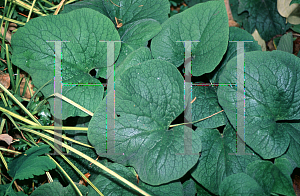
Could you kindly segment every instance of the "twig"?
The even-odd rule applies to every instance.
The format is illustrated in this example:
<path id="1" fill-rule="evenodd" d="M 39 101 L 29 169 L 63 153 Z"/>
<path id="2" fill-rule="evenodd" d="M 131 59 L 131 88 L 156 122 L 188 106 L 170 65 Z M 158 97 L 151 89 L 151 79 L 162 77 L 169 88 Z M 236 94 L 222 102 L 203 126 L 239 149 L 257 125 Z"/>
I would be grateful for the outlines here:
<path id="1" fill-rule="evenodd" d="M 170 127 L 173 127 L 181 125 L 191 124 L 202 121 L 211 117 L 215 115 L 224 111 L 225 110 L 222 110 L 209 116 L 199 120 L 192 122 L 178 124 L 168 126 Z"/>
<path id="2" fill-rule="evenodd" d="M 111 1 L 113 0 L 110 0 L 111 2 L 112 3 L 116 6 L 122 8 Z"/>

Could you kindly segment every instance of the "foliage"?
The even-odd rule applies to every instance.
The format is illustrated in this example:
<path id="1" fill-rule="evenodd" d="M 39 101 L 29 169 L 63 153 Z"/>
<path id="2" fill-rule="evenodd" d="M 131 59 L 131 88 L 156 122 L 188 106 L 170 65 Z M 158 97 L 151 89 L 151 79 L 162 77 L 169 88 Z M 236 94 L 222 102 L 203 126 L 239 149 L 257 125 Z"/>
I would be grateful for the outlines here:
<path id="1" fill-rule="evenodd" d="M 283 34 L 292 26 L 288 23 L 286 23 L 286 19 L 279 14 L 277 10 L 277 5 L 276 1 L 268 0 L 242 0 L 238 2 L 233 0 L 230 0 L 230 4 L 232 3 L 231 9 L 233 13 L 233 17 L 239 22 L 242 22 L 243 26 L 248 32 L 252 34 L 256 28 L 260 35 L 264 40 L 268 41 L 274 36 L 278 34 Z"/>
<path id="2" fill-rule="evenodd" d="M 17 142 L 6 141 L 5 147 L 0 149 L 7 152 L 1 155 L 1 176 L 0 195 L 167 195 L 295 195 L 291 174 L 300 164 L 299 139 L 300 123 L 300 59 L 293 54 L 293 34 L 283 35 L 276 44 L 277 50 L 263 52 L 251 34 L 256 28 L 264 39 L 268 40 L 277 34 L 284 34 L 291 26 L 277 11 L 276 2 L 245 0 L 232 2 L 233 17 L 245 28 L 229 27 L 224 1 L 188 0 L 178 14 L 170 14 L 170 4 L 174 6 L 181 5 L 181 1 L 84 0 L 64 5 L 63 11 L 56 15 L 57 6 L 47 1 L 39 1 L 34 6 L 35 17 L 29 20 L 17 16 L 18 10 L 30 14 L 30 10 L 9 2 L 2 12 L 4 17 L 26 23 L 13 34 L 10 47 L 3 35 L 1 45 L 1 58 L 5 73 L 9 74 L 11 86 L 7 90 L 1 83 L 1 133 L 9 133 Z M 56 99 L 62 99 L 62 141 L 54 140 L 53 135 L 57 128 L 54 104 Z M 20 71 L 28 73 L 26 86 L 31 77 L 35 93 L 30 90 L 31 99 L 24 98 L 20 91 Z M 113 141 L 110 141 L 108 119 L 108 101 L 114 103 Z M 113 76 L 114 90 L 110 90 L 109 84 L 103 85 Z M 61 94 L 54 94 L 55 85 L 62 85 Z M 115 73 L 109 73 L 109 61 L 114 64 Z M 112 53 L 106 41 L 115 41 Z M 58 60 L 61 64 L 61 75 L 56 75 Z M 53 77 L 61 80 L 61 84 L 54 83 Z M 187 52 L 191 52 L 191 59 L 185 59 Z M 190 85 L 192 93 L 186 94 Z M 56 147 L 55 143 L 60 145 L 62 152 Z M 237 41 L 245 41 L 242 46 Z M 243 103 L 242 113 L 239 107 Z M 4 28 L 7 32 L 7 22 Z"/>

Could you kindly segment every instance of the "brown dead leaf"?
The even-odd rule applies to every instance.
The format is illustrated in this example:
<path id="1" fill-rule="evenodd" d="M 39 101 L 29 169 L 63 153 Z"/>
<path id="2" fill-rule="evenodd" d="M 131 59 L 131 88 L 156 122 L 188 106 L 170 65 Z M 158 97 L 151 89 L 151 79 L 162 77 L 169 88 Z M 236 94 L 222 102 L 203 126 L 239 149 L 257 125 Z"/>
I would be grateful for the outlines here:
<path id="1" fill-rule="evenodd" d="M 9 145 L 12 143 L 13 139 L 10 135 L 6 134 L 1 134 L 0 136 L 0 140 L 3 141 L 4 141 Z"/>
<path id="2" fill-rule="evenodd" d="M 3 73 L 5 72 L 0 71 L 0 83 L 7 89 L 9 88 L 10 84 L 10 78 L 8 73 Z M 31 84 L 31 80 L 29 80 L 28 84 L 24 97 L 30 99 L 31 97 L 30 93 L 29 88 L 31 89 L 33 94 L 36 92 L 34 91 L 33 90 L 34 85 Z M 26 80 L 25 74 L 20 74 L 20 78 L 23 78 L 20 84 L 20 95 L 22 95 L 23 91 L 25 86 Z M 3 92 L 2 88 L 1 90 L 0 88 L 0 92 Z"/>
<path id="3" fill-rule="evenodd" d="M 293 179 L 293 187 L 296 194 L 298 196 L 300 195 L 300 176 L 296 175 L 295 175 Z"/>
<path id="4" fill-rule="evenodd" d="M 224 0 L 225 5 L 226 7 L 228 18 L 229 26 L 232 27 L 232 26 L 239 27 L 239 24 L 234 21 L 231 10 L 229 3 L 229 0 Z"/>
<path id="5" fill-rule="evenodd" d="M 115 16 L 116 25 L 117 23 L 117 28 L 123 27 L 122 26 L 123 24 L 118 22 L 118 20 L 119 20 L 123 21 L 121 19 L 117 19 Z"/>
<path id="6" fill-rule="evenodd" d="M 29 89 L 29 87 L 34 95 L 35 91 L 33 91 L 33 89 L 34 85 L 31 84 L 31 80 L 29 80 L 26 91 L 24 97 L 30 99 L 31 97 Z M 20 94 L 21 96 L 23 94 L 24 86 L 25 88 L 26 78 L 24 74 L 20 74 L 20 78 L 23 78 L 20 84 Z"/>
<path id="7" fill-rule="evenodd" d="M 275 45 L 274 47 L 273 39 L 271 40 L 268 42 L 267 41 L 268 51 L 272 51 L 275 50 Z"/>
<path id="8" fill-rule="evenodd" d="M 232 26 L 236 27 L 239 27 L 239 24 L 233 20 L 229 20 L 228 23 L 229 21 L 229 27 L 234 27 Z"/>
<path id="9" fill-rule="evenodd" d="M 79 184 L 81 184 L 85 186 L 87 186 L 87 181 L 82 177 L 80 181 L 79 180 Z M 92 175 L 90 173 L 86 173 L 85 176 L 87 178 L 88 178 Z"/>
<path id="10" fill-rule="evenodd" d="M 3 73 L 5 72 L 0 71 L 0 83 L 7 89 L 9 88 L 10 84 L 10 78 L 8 73 Z M 2 88 L 1 90 L 0 88 L 0 92 L 3 92 Z"/>
<path id="11" fill-rule="evenodd" d="M 5 39 L 10 43 L 11 41 L 12 31 L 16 29 L 17 25 L 18 24 L 13 23 L 9 23 L 8 29 L 7 30 Z M 2 36 L 4 35 L 5 23 L 3 23 L 3 26 L 1 28 L 1 32 Z"/>

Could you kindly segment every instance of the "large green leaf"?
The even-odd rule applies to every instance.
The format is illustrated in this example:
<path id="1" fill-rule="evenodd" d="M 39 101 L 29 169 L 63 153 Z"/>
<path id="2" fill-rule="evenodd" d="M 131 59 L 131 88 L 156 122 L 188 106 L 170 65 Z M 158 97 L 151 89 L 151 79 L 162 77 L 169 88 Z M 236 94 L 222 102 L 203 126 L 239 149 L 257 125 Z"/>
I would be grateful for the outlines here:
<path id="1" fill-rule="evenodd" d="M 230 176 L 225 179 L 220 186 L 219 191 L 220 195 L 223 196 L 237 195 L 250 196 L 256 195 L 263 196 L 267 196 L 264 192 L 262 187 L 252 178 L 248 175 L 244 173 L 238 173 Z"/>
<path id="2" fill-rule="evenodd" d="M 23 27 L 18 29 L 17 33 L 12 36 L 12 46 L 14 50 L 12 58 L 13 63 L 31 75 L 34 85 L 39 88 L 54 77 L 54 70 L 55 66 L 54 55 L 54 43 L 45 41 L 50 40 L 55 40 L 59 41 L 64 40 L 70 42 L 63 42 L 61 46 L 62 58 L 61 67 L 62 65 L 62 82 L 65 84 L 69 83 L 74 84 L 84 84 L 83 86 L 65 85 L 62 86 L 62 94 L 87 109 L 93 112 L 103 96 L 103 87 L 98 80 L 92 77 L 89 73 L 94 68 L 99 69 L 100 77 L 106 77 L 107 55 L 107 43 L 98 41 L 103 40 L 109 41 L 114 40 L 120 40 L 119 34 L 114 27 L 113 23 L 106 17 L 98 12 L 87 8 L 76 10 L 67 14 L 54 16 L 40 17 L 33 19 Z M 68 103 L 63 100 L 62 107 L 62 118 L 65 119 L 70 116 L 86 116 L 87 114 Z M 53 94 L 54 84 L 53 82 L 41 89 L 45 97 L 47 97 Z M 119 55 L 120 43 L 115 43 L 115 61 Z M 51 106 L 51 113 L 54 114 L 54 97 L 48 99 Z M 87 85 L 88 84 L 99 84 L 97 85 Z"/>
<path id="3" fill-rule="evenodd" d="M 288 133 L 290 137 L 290 142 L 289 147 L 286 153 L 283 157 L 287 158 L 293 166 L 295 169 L 295 167 L 299 167 L 300 169 L 300 124 L 298 119 L 298 123 L 286 123 L 289 127 L 287 130 Z"/>
<path id="4" fill-rule="evenodd" d="M 203 3 L 211 0 L 185 0 L 184 2 L 190 7 L 191 7 L 199 3 Z"/>
<path id="5" fill-rule="evenodd" d="M 153 39 L 151 43 L 151 50 L 154 58 L 166 60 L 178 67 L 184 62 L 185 52 L 184 42 L 175 42 L 178 41 L 200 41 L 198 42 L 193 42 L 191 50 L 193 59 L 192 72 L 193 76 L 199 76 L 214 70 L 221 60 L 226 50 L 228 43 L 228 36 L 229 32 L 228 27 L 228 19 L 224 2 L 220 1 L 210 1 L 212 2 L 201 3 L 196 5 L 181 13 L 174 15 L 162 24 L 162 31 L 155 37 Z"/>
<path id="6" fill-rule="evenodd" d="M 160 196 L 170 195 L 183 196 L 183 188 L 180 182 L 176 181 L 166 184 L 158 186 L 153 186 L 146 184 L 140 180 L 138 181 L 136 176 L 129 168 L 119 164 L 113 163 L 108 168 L 112 170 L 128 180 L 146 192 L 151 195 Z M 120 186 L 120 181 L 114 177 L 112 177 L 105 172 L 101 172 L 101 173 L 92 183 L 101 190 L 104 195 L 125 196 L 131 196 L 138 195 L 137 192 L 125 185 Z M 94 196 L 99 195 L 93 188 L 89 186 L 89 196 Z"/>
<path id="7" fill-rule="evenodd" d="M 235 21 L 241 26 L 242 26 L 243 20 L 247 18 L 249 14 L 249 13 L 245 11 L 241 13 L 238 13 L 239 3 L 239 1 L 233 0 L 229 0 L 229 2 L 233 18 L 234 18 L 234 22 Z"/>
<path id="8" fill-rule="evenodd" d="M 300 0 L 292 0 L 290 3 L 290 5 L 296 3 L 300 4 Z"/>
<path id="9" fill-rule="evenodd" d="M 286 52 L 293 54 L 293 36 L 291 32 L 289 33 L 288 33 L 282 36 L 280 40 L 278 45 L 277 50 L 285 51 Z"/>
<path id="10" fill-rule="evenodd" d="M 142 47 L 134 51 L 127 55 L 125 59 L 121 62 L 120 62 L 118 67 L 117 68 L 115 73 L 117 77 L 127 69 L 135 65 L 151 59 L 152 59 L 151 53 L 148 47 Z M 119 59 L 118 60 L 119 62 Z"/>
<path id="11" fill-rule="evenodd" d="M 277 10 L 277 1 L 271 0 L 240 0 L 239 3 L 238 14 L 243 13 L 241 12 L 247 11 L 249 14 L 249 16 L 243 20 L 243 26 L 248 32 L 252 34 L 256 28 L 263 40 L 269 41 L 272 37 L 278 34 L 285 34 L 286 30 L 290 28 L 291 24 L 286 24 L 286 19 L 279 14 Z"/>
<path id="12" fill-rule="evenodd" d="M 108 17 L 109 19 L 109 14 L 105 11 L 105 7 L 102 0 L 86 0 L 84 1 L 79 1 L 69 4 L 65 5 L 63 10 L 59 13 L 61 14 L 65 14 L 77 9 L 85 8 L 89 8 L 99 12 L 104 15 Z"/>
<path id="13" fill-rule="evenodd" d="M 66 13 L 76 9 L 85 8 L 90 8 L 95 10 L 105 15 L 111 19 L 114 23 L 116 27 L 115 16 L 118 20 L 118 23 L 122 23 L 123 25 L 127 24 L 143 19 L 153 19 L 158 21 L 161 23 L 168 19 L 168 15 L 170 11 L 169 5 L 170 5 L 168 0 L 154 0 L 150 1 L 146 0 L 133 1 L 129 0 L 86 0 L 78 2 L 72 4 L 66 5 L 62 13 Z"/>
<path id="14" fill-rule="evenodd" d="M 38 146 L 32 147 L 25 152 L 25 154 L 19 155 L 11 161 L 8 165 L 9 170 L 8 172 L 10 176 L 14 178 L 14 180 L 18 180 L 17 179 L 21 180 L 31 178 L 35 177 L 32 175 L 41 175 L 45 174 L 45 171 L 48 171 L 55 168 L 56 164 L 48 157 L 44 156 L 39 156 L 44 154 L 45 153 L 49 153 L 50 150 L 48 145 L 41 145 L 43 146 Z"/>
<path id="15" fill-rule="evenodd" d="M 143 19 L 123 26 L 119 29 L 119 33 L 122 41 L 122 46 L 119 57 L 115 65 L 117 67 L 121 61 L 122 62 L 131 52 L 131 51 L 136 50 L 141 47 L 146 47 L 148 43 L 149 39 L 150 40 L 161 31 L 161 26 L 159 22 L 155 20 L 151 19 Z"/>
<path id="16" fill-rule="evenodd" d="M 291 169 L 290 165 L 286 159 L 280 158 L 276 160 L 275 164 L 270 163 L 272 162 L 267 161 L 259 160 L 261 161 L 256 161 L 248 165 L 247 168 L 246 173 L 256 181 L 264 191 L 267 196 L 271 193 L 269 192 L 274 192 L 278 194 L 287 195 L 293 196 L 295 193 L 293 189 L 293 185 L 292 180 L 290 176 L 292 172 L 292 167 Z"/>
<path id="17" fill-rule="evenodd" d="M 78 195 L 73 186 L 71 185 L 66 186 L 68 187 L 64 187 L 58 182 L 51 182 L 53 183 L 48 183 L 43 185 L 39 187 L 35 190 L 33 192 L 31 195 L 32 196 L 39 196 L 43 195 L 52 196 L 71 196 Z M 88 191 L 87 187 L 84 186 L 80 184 L 75 183 L 78 188 L 83 195 L 87 195 Z"/>
<path id="18" fill-rule="evenodd" d="M 213 194 L 211 193 L 201 185 L 197 183 L 195 183 L 197 192 L 197 195 L 206 196 L 210 196 Z"/>
<path id="19" fill-rule="evenodd" d="M 227 50 L 221 62 L 215 70 L 209 74 L 212 79 L 211 78 L 211 83 L 218 84 L 219 82 L 219 76 L 222 72 L 225 66 L 228 62 L 231 59 L 237 55 L 237 51 L 238 47 L 237 45 L 237 41 L 247 41 L 245 42 L 244 43 L 244 50 L 245 52 L 254 51 L 261 51 L 261 47 L 254 39 L 252 35 L 246 31 L 242 29 L 235 27 L 230 27 L 229 30 L 229 41 Z"/>
<path id="20" fill-rule="evenodd" d="M 293 183 L 291 177 L 292 174 L 294 169 L 293 165 L 290 163 L 288 159 L 279 157 L 281 158 L 279 158 L 275 159 L 274 166 L 277 169 L 273 170 L 273 175 L 275 178 L 275 182 L 272 191 L 273 192 L 280 194 L 287 195 L 295 195 L 295 193 L 293 187 Z"/>
<path id="21" fill-rule="evenodd" d="M 260 154 L 263 158 L 268 159 L 282 155 L 288 148 L 290 140 L 288 133 L 293 129 L 285 123 L 280 123 L 280 120 L 291 120 L 300 119 L 300 71 L 300 59 L 293 55 L 282 51 L 263 52 L 257 51 L 240 54 L 245 56 L 245 135 L 245 142 L 255 151 Z M 237 92 L 235 85 L 231 86 L 219 86 L 218 91 L 218 95 L 219 101 L 232 125 L 236 126 L 236 101 L 237 93 L 244 97 L 244 92 Z M 220 77 L 219 82 L 228 84 L 229 83 L 236 84 L 237 78 L 236 68 L 237 58 L 235 57 L 229 61 Z"/>
<path id="22" fill-rule="evenodd" d="M 138 49 L 142 46 L 147 46 L 149 40 L 151 39 L 161 31 L 161 26 L 159 22 L 153 19 L 142 19 L 126 25 L 122 26 L 118 31 L 122 41 L 128 44 L 134 48 L 134 49 Z"/>
<path id="23" fill-rule="evenodd" d="M 236 152 L 236 133 L 229 123 L 223 131 L 223 134 L 221 134 L 215 129 L 204 129 L 198 128 L 201 134 L 202 148 L 201 156 L 197 165 L 192 171 L 192 176 L 196 181 L 202 185 L 211 192 L 218 195 L 218 190 L 222 181 L 227 177 L 234 174 L 246 171 L 246 166 L 253 161 L 261 159 L 256 155 L 229 155 Z M 246 145 L 245 149 L 245 153 L 253 153 Z"/>
<path id="24" fill-rule="evenodd" d="M 195 195 L 197 192 L 196 188 L 196 184 L 194 180 L 191 177 L 190 179 L 186 181 L 182 184 L 183 188 L 184 196 L 186 196 Z"/>
<path id="25" fill-rule="evenodd" d="M 197 162 L 201 148 L 201 144 L 199 136 L 199 132 L 195 132 L 191 129 L 187 128 L 186 133 L 191 135 L 193 140 L 192 146 L 193 154 L 189 154 L 177 155 L 184 152 L 184 135 L 183 126 L 181 126 L 169 129 L 170 123 L 184 111 L 184 82 L 182 77 L 176 67 L 170 63 L 165 61 L 155 59 L 143 62 L 127 69 L 118 77 L 116 77 L 115 86 L 115 138 L 114 142 L 116 155 L 110 154 L 100 154 L 109 158 L 116 162 L 126 165 L 130 165 L 135 168 L 142 181 L 154 185 L 165 183 L 175 180 L 183 176 Z M 106 100 L 103 100 L 95 112 L 89 125 L 88 134 L 88 138 L 90 142 L 95 148 L 98 154 L 106 152 Z"/>

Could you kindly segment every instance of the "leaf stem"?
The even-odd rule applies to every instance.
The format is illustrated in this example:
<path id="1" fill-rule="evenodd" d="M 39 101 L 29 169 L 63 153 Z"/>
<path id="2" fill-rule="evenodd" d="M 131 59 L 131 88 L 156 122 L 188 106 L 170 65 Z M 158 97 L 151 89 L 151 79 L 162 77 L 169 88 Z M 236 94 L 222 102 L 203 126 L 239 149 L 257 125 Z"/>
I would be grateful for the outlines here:
<path id="1" fill-rule="evenodd" d="M 91 116 L 95 115 L 94 114 L 88 110 L 78 104 L 64 96 L 58 93 L 54 93 L 56 94 L 52 94 L 51 96 L 53 95 L 60 98 L 65 101 L 76 107 L 86 113 L 90 115 Z"/>
<path id="2" fill-rule="evenodd" d="M 62 130 L 68 130 L 83 131 L 88 131 L 88 127 L 70 127 L 64 126 L 59 128 Z M 56 128 L 53 126 L 26 126 L 27 128 L 40 129 L 46 129 L 53 130 Z"/>
<path id="3" fill-rule="evenodd" d="M 10 1 L 28 10 L 32 9 L 31 8 L 31 6 L 19 0 L 7 0 Z M 46 16 L 46 14 L 41 13 L 40 10 L 39 10 L 35 8 L 33 8 L 33 12 L 42 16 Z M 25 26 L 25 23 L 24 24 Z"/>
<path id="4" fill-rule="evenodd" d="M 25 25 L 25 23 L 17 21 L 17 20 L 12 19 L 5 17 L 4 17 L 1 15 L 0 14 L 0 19 L 2 19 L 2 18 L 7 21 L 21 25 Z"/>
<path id="5" fill-rule="evenodd" d="M 13 92 L 15 89 L 14 74 L 11 62 L 10 61 L 9 55 L 8 44 L 5 44 L 6 50 L 7 65 L 10 78 L 10 80 L 12 87 Z"/>
<path id="6" fill-rule="evenodd" d="M 192 124 L 202 121 L 211 117 L 215 115 L 224 111 L 225 110 L 222 110 L 209 116 L 199 120 L 192 122 L 177 124 L 168 126 L 171 127 L 180 126 L 181 125 Z"/>

